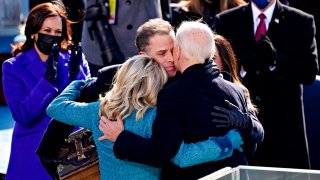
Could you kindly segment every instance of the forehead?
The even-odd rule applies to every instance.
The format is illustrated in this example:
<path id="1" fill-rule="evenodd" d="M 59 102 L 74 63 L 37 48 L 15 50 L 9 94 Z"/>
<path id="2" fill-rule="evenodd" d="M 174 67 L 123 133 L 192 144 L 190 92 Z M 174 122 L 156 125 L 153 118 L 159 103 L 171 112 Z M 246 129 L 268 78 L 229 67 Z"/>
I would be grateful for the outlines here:
<path id="1" fill-rule="evenodd" d="M 60 17 L 58 16 L 54 16 L 52 17 L 48 17 L 44 20 L 41 28 L 43 29 L 47 28 L 54 29 L 62 29 L 62 21 Z"/>
<path id="2" fill-rule="evenodd" d="M 159 51 L 163 50 L 172 49 L 174 45 L 174 42 L 175 38 L 174 33 L 169 33 L 171 34 L 157 34 L 151 37 L 150 36 L 149 43 L 149 50 L 154 51 Z"/>

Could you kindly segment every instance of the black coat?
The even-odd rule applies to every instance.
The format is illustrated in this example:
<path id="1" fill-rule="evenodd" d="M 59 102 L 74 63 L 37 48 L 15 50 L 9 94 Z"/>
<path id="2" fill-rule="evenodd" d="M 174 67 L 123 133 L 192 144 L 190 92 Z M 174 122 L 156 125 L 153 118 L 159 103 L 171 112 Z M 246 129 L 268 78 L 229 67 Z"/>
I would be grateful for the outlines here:
<path id="1" fill-rule="evenodd" d="M 309 84 L 313 82 L 318 71 L 317 58 L 317 51 L 315 39 L 315 26 L 313 16 L 296 9 L 283 5 L 278 0 L 268 29 L 267 34 L 277 51 L 276 66 L 276 70 L 259 74 L 255 71 L 248 71 L 246 76 L 243 79 L 243 83 L 249 90 L 255 103 L 260 110 L 258 117 L 265 130 L 265 137 L 264 141 L 258 148 L 252 165 L 300 168 L 309 168 L 304 115 L 303 113 L 302 88 L 302 84 Z M 252 54 L 256 44 L 254 36 L 252 10 L 250 4 L 240 7 L 218 14 L 215 22 L 216 32 L 226 37 L 231 43 L 240 63 Z M 255 61 L 250 63 L 256 63 Z"/>
<path id="2" fill-rule="evenodd" d="M 232 157 L 216 162 L 211 162 L 198 165 L 187 168 L 180 168 L 171 164 L 167 165 L 177 152 L 182 142 L 189 143 L 193 143 L 206 140 L 212 136 L 223 136 L 229 129 L 216 128 L 211 120 L 210 113 L 214 105 L 218 105 L 225 107 L 224 99 L 228 100 L 239 107 L 241 111 L 248 112 L 247 107 L 246 100 L 241 89 L 234 84 L 219 77 L 215 78 L 207 74 L 203 70 L 202 65 L 194 65 L 185 70 L 185 71 L 178 80 L 161 90 L 158 96 L 157 109 L 157 114 L 152 128 L 153 133 L 151 139 L 145 139 L 128 131 L 123 131 L 118 137 L 114 146 L 114 152 L 117 158 L 146 164 L 158 167 L 164 167 L 163 172 L 163 179 L 196 179 L 204 176 L 224 167 L 229 166 L 233 167 L 247 164 L 247 158 L 245 154 L 234 151 Z M 250 144 L 248 136 L 243 135 L 244 144 Z"/>

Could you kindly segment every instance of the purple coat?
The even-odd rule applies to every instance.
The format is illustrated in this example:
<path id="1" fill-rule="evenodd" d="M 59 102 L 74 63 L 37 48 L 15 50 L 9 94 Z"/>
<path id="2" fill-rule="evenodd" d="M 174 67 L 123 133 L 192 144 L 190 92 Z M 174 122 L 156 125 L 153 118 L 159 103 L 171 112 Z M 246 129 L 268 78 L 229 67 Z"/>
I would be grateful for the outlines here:
<path id="1" fill-rule="evenodd" d="M 47 116 L 46 111 L 47 106 L 71 81 L 68 76 L 69 69 L 68 64 L 70 56 L 70 51 L 60 51 L 58 59 L 57 77 L 53 86 L 43 77 L 46 70 L 46 64 L 42 62 L 34 48 L 32 48 L 26 52 L 5 61 L 2 66 L 3 76 L 3 86 L 5 98 L 14 119 L 15 123 L 12 139 L 10 159 L 6 176 L 6 179 L 39 179 L 43 180 L 47 179 L 51 179 L 41 164 L 39 159 L 35 152 L 43 134 L 51 118 Z M 77 76 L 77 79 L 85 79 L 91 76 L 87 62 L 83 56 L 83 62 L 80 66 L 80 70 Z"/>

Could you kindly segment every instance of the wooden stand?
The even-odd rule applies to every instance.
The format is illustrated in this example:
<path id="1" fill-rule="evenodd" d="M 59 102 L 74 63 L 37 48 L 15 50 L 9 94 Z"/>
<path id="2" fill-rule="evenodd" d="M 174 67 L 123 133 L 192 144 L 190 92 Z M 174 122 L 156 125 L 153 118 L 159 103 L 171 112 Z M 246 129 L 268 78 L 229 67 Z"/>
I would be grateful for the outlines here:
<path id="1" fill-rule="evenodd" d="M 98 161 L 93 162 L 93 163 L 86 166 L 82 167 L 79 169 L 75 171 L 65 175 L 66 176 L 61 177 L 61 180 L 95 180 L 99 180 L 100 178 L 100 174 L 99 165 Z"/>

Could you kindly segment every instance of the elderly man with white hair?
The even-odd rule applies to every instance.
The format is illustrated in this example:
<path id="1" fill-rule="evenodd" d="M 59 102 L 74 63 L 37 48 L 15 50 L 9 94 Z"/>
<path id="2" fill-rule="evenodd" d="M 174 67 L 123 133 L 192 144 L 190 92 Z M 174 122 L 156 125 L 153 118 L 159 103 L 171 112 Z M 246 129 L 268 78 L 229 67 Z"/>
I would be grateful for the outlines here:
<path id="1" fill-rule="evenodd" d="M 186 168 L 178 167 L 169 161 L 177 153 L 182 142 L 194 143 L 206 140 L 213 136 L 224 136 L 231 128 L 217 128 L 210 115 L 213 106 L 219 106 L 226 107 L 225 99 L 238 107 L 244 113 L 248 112 L 246 99 L 241 88 L 234 84 L 225 80 L 219 76 L 215 76 L 205 73 L 203 69 L 203 64 L 207 58 L 213 57 L 215 50 L 214 36 L 211 30 L 207 25 L 197 21 L 183 22 L 177 30 L 175 45 L 173 52 L 174 64 L 177 70 L 181 73 L 181 77 L 167 87 L 161 90 L 158 96 L 157 109 L 157 115 L 153 124 L 152 137 L 147 139 L 134 134 L 126 130 L 122 130 L 121 133 L 114 132 L 118 123 L 107 122 L 109 127 L 109 133 L 113 132 L 117 135 L 113 149 L 116 157 L 122 159 L 146 164 L 157 167 L 162 167 L 162 179 L 197 179 L 211 173 L 224 167 L 233 167 L 247 164 L 247 159 L 246 152 L 251 151 L 254 145 L 248 134 L 242 134 L 243 140 L 243 153 L 237 150 L 233 151 L 232 156 L 219 161 L 205 163 Z M 227 144 L 231 142 L 223 139 L 216 143 Z M 226 147 L 221 154 L 230 150 Z"/>

